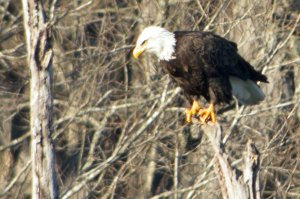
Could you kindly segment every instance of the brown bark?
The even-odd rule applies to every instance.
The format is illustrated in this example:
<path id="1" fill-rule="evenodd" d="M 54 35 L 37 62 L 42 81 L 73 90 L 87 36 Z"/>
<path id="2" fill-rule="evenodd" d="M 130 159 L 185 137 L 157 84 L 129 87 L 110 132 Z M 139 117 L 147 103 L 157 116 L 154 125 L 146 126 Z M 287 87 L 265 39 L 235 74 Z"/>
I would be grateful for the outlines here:
<path id="1" fill-rule="evenodd" d="M 53 52 L 51 46 L 50 26 L 45 21 L 44 13 L 41 1 L 23 0 L 24 24 L 26 34 L 27 48 L 27 58 L 31 74 L 30 93 L 30 118 L 31 140 L 32 172 L 32 198 L 58 198 L 58 188 L 56 180 L 53 143 L 51 137 L 52 129 L 52 106 L 53 102 L 51 85 L 52 87 L 52 62 Z"/>

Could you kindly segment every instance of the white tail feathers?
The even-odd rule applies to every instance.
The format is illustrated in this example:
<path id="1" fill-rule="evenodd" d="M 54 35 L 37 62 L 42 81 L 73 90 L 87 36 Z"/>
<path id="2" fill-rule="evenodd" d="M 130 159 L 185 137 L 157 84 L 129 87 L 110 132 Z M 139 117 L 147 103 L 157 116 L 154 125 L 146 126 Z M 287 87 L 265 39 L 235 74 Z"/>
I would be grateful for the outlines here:
<path id="1" fill-rule="evenodd" d="M 230 76 L 229 78 L 232 89 L 232 94 L 243 104 L 247 105 L 251 105 L 256 104 L 263 100 L 264 100 L 265 96 L 263 92 L 258 85 L 254 82 L 250 80 L 247 80 L 245 81 L 239 78 Z"/>

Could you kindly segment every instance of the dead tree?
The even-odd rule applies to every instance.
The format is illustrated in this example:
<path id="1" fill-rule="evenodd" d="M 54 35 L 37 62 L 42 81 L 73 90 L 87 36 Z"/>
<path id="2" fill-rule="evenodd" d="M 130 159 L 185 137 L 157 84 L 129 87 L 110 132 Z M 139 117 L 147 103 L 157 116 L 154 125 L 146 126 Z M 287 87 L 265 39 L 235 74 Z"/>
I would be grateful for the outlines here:
<path id="1" fill-rule="evenodd" d="M 51 26 L 46 22 L 44 12 L 41 1 L 27 0 L 23 0 L 24 30 L 25 28 L 27 47 L 27 58 L 31 74 L 30 95 L 30 118 L 31 140 L 32 173 L 32 198 L 58 198 L 58 188 L 56 178 L 54 164 L 55 166 L 54 150 L 51 136 L 52 130 L 52 109 L 53 101 L 51 85 L 52 87 L 52 62 L 53 52 L 51 46 L 51 33 L 50 35 Z"/>
<path id="2" fill-rule="evenodd" d="M 215 165 L 214 163 L 215 172 L 218 178 L 222 193 L 224 199 L 260 199 L 261 197 L 259 179 L 259 163 L 260 165 L 259 153 L 252 141 L 248 141 L 247 148 L 247 153 L 246 153 L 244 170 L 240 171 L 230 165 L 227 154 L 225 152 L 221 137 L 221 129 L 218 124 L 214 125 L 207 124 L 201 127 L 209 139 L 212 147 L 215 153 Z"/>

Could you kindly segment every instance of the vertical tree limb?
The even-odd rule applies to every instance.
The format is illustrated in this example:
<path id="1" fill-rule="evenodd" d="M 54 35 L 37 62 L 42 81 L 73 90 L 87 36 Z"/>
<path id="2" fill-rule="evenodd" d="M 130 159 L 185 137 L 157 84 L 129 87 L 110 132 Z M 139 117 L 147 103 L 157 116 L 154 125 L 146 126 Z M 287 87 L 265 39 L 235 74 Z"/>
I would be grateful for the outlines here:
<path id="1" fill-rule="evenodd" d="M 52 62 L 53 52 L 51 46 L 51 27 L 46 23 L 43 9 L 41 1 L 29 0 L 22 0 L 24 17 L 24 27 L 26 35 L 28 64 L 31 72 L 30 95 L 30 117 L 31 139 L 32 174 L 32 198 L 58 198 L 58 189 L 55 172 L 55 162 L 53 145 L 51 136 L 52 132 L 52 107 L 53 103 L 52 90 Z"/>
<path id="2" fill-rule="evenodd" d="M 231 167 L 227 154 L 225 153 L 224 146 L 221 140 L 221 129 L 218 124 L 214 125 L 207 124 L 209 125 L 203 125 L 202 129 L 209 139 L 216 156 L 215 171 L 218 178 L 222 193 L 224 199 L 260 199 L 260 195 L 259 176 L 258 177 L 259 169 L 259 154 L 253 142 L 249 141 L 247 145 L 247 152 L 245 160 L 245 168 L 243 173 L 235 168 Z M 242 173 L 244 179 L 242 182 L 240 173 Z"/>
<path id="3" fill-rule="evenodd" d="M 249 140 L 247 144 L 247 155 L 245 159 L 244 179 L 244 181 L 247 185 L 250 197 L 250 199 L 259 199 L 261 198 L 259 176 L 260 157 L 258 156 L 260 155 L 257 149 L 252 140 Z"/>

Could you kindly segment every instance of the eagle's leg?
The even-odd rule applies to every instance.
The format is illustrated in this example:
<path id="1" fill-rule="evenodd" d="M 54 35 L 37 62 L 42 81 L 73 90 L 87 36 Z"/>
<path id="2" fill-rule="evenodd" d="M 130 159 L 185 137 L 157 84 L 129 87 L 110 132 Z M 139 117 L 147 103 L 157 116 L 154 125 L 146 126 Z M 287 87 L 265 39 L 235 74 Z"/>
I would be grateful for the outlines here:
<path id="1" fill-rule="evenodd" d="M 191 122 L 193 115 L 195 115 L 199 112 L 201 107 L 200 106 L 199 102 L 197 100 L 193 100 L 193 103 L 191 109 L 186 109 L 186 122 L 189 123 Z"/>
<path id="2" fill-rule="evenodd" d="M 199 116 L 200 121 L 203 123 L 203 124 L 209 122 L 207 121 L 211 121 L 214 125 L 216 122 L 216 118 L 214 108 L 214 104 L 212 103 L 210 103 L 209 107 L 207 109 L 203 109 L 199 111 L 200 118 Z"/>

